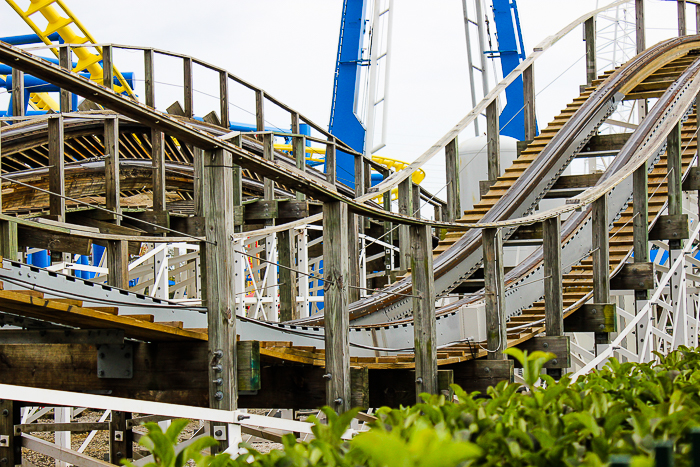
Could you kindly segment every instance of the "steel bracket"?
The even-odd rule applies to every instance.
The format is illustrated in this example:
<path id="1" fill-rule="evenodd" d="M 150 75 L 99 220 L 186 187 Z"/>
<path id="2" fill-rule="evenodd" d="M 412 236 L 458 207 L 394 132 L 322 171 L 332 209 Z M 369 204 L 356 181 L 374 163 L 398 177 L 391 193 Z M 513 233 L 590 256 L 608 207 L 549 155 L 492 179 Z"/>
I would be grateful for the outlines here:
<path id="1" fill-rule="evenodd" d="M 133 378 L 133 346 L 130 342 L 119 345 L 111 344 L 97 345 L 97 372 L 98 378 L 104 379 L 108 378 L 115 379 L 129 379 Z"/>

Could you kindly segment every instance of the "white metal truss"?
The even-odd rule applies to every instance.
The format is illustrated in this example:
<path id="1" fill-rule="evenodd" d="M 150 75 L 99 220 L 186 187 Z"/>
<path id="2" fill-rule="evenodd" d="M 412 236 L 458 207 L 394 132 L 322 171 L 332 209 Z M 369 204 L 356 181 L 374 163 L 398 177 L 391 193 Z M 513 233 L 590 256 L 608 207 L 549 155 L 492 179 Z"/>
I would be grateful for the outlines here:
<path id="1" fill-rule="evenodd" d="M 468 65 L 470 93 L 473 108 L 477 103 L 477 97 L 475 77 L 475 71 L 480 74 L 482 83 L 482 92 L 481 96 L 486 96 L 489 90 L 487 59 L 485 53 L 485 42 L 484 9 L 483 0 L 462 0 Z M 477 66 L 473 57 L 474 51 L 474 39 L 476 36 L 477 52 L 479 59 L 479 65 Z M 475 136 L 480 136 L 478 118 L 474 122 Z"/>

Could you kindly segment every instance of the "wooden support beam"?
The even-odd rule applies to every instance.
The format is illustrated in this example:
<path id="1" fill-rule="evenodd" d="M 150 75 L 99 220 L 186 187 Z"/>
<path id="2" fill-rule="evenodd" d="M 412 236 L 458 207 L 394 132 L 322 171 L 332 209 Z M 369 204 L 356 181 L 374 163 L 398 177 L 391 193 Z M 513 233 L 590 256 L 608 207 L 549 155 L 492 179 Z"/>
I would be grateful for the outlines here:
<path id="1" fill-rule="evenodd" d="M 261 390 L 260 341 L 237 341 L 237 370 L 236 372 L 238 384 L 238 390 L 249 392 Z"/>
<path id="2" fill-rule="evenodd" d="M 0 257 L 11 260 L 18 260 L 19 243 L 18 234 L 18 227 L 17 223 L 6 220 L 0 220 Z"/>
<path id="3" fill-rule="evenodd" d="M 676 244 L 689 237 L 689 229 L 688 225 L 689 217 L 686 213 L 679 215 L 663 215 L 659 217 L 649 233 L 649 239 L 654 240 L 667 240 Z"/>
<path id="4" fill-rule="evenodd" d="M 263 135 L 263 158 L 270 161 L 274 160 L 274 137 L 271 133 L 267 133 Z M 264 186 L 263 191 L 265 200 L 275 200 L 275 195 L 274 191 L 275 185 L 274 180 L 264 177 Z"/>
<path id="5" fill-rule="evenodd" d="M 133 437 L 132 430 L 127 427 L 127 420 L 132 418 L 132 414 L 128 412 L 111 411 L 111 420 L 109 426 L 109 450 L 110 462 L 116 465 L 120 465 L 122 461 L 133 458 Z"/>
<path id="6" fill-rule="evenodd" d="M 700 190 L 700 167 L 696 166 L 694 167 L 690 167 L 687 175 L 682 184 L 682 191 L 695 191 Z"/>
<path id="7" fill-rule="evenodd" d="M 482 243 L 484 263 L 485 297 L 485 310 L 486 316 L 488 360 L 504 360 L 503 351 L 507 345 L 505 306 L 505 295 L 502 232 L 496 228 L 484 228 L 482 232 Z"/>
<path id="8" fill-rule="evenodd" d="M 153 173 L 153 212 L 166 212 L 166 201 L 165 146 L 164 133 L 156 130 L 151 130 L 151 144 L 152 148 L 151 152 Z"/>
<path id="9" fill-rule="evenodd" d="M 486 108 L 487 132 L 487 181 L 495 182 L 501 173 L 500 160 L 500 131 L 498 98 Z"/>
<path id="10" fill-rule="evenodd" d="M 226 71 L 219 71 L 219 89 L 220 111 L 220 123 L 222 127 L 228 130 L 230 127 L 229 107 L 228 74 Z"/>
<path id="11" fill-rule="evenodd" d="M 64 328 L 66 329 L 18 330 L 14 329 L 6 330 L 0 330 L 0 341 L 4 344 L 23 344 L 27 345 L 46 344 L 65 344 L 70 343 L 93 344 L 114 344 L 121 345 L 124 341 L 124 331 L 117 329 L 78 329 Z"/>
<path id="12" fill-rule="evenodd" d="M 291 230 L 284 230 L 277 234 L 279 270 L 280 322 L 288 321 L 299 318 L 296 304 L 297 290 L 296 282 L 297 280 L 297 274 L 292 270 L 296 266 L 295 259 L 295 254 L 296 249 L 293 243 L 294 237 Z"/>
<path id="13" fill-rule="evenodd" d="M 265 129 L 264 101 L 265 99 L 263 90 L 255 90 L 256 104 L 256 125 L 257 131 L 264 131 Z"/>
<path id="14" fill-rule="evenodd" d="M 15 425 L 14 430 L 16 434 L 26 433 L 68 431 L 69 432 L 87 432 L 95 430 L 109 430 L 110 422 L 74 422 L 70 423 L 36 423 Z"/>
<path id="15" fill-rule="evenodd" d="M 420 387 L 415 384 L 417 377 L 416 370 L 396 369 L 394 370 L 369 370 L 369 403 L 368 407 L 379 407 L 386 406 L 396 408 L 402 405 L 403 407 L 414 405 L 420 393 Z M 449 385 L 454 383 L 455 374 L 461 370 L 454 369 L 441 369 L 437 371 L 438 393 L 444 394 L 451 391 Z"/>
<path id="16" fill-rule="evenodd" d="M 242 186 L 243 176 L 241 166 L 234 164 L 233 169 L 233 196 L 234 210 L 240 208 L 242 209 L 243 199 L 243 191 Z M 232 144 L 242 147 L 242 136 L 239 134 L 231 139 Z M 238 226 L 234 219 L 234 230 L 237 232 L 243 232 L 243 221 Z"/>
<path id="17" fill-rule="evenodd" d="M 204 217 L 203 194 L 203 176 L 204 166 L 203 151 L 201 148 L 193 147 L 193 170 L 194 174 L 193 179 L 193 194 L 194 216 L 199 217 Z"/>
<path id="18" fill-rule="evenodd" d="M 700 34 L 700 4 L 696 2 L 695 7 L 696 27 L 696 34 Z"/>
<path id="19" fill-rule="evenodd" d="M 445 213 L 446 221 L 453 222 L 462 216 L 460 201 L 460 181 L 459 176 L 460 164 L 458 138 L 456 137 L 446 144 L 445 148 L 445 152 L 447 195 L 447 208 Z"/>
<path id="20" fill-rule="evenodd" d="M 359 258 L 360 254 L 359 241 L 359 236 L 360 230 L 364 227 L 359 216 L 349 212 L 348 215 L 348 277 L 347 281 L 348 289 L 348 302 L 352 303 L 360 299 L 360 289 L 357 287 L 366 287 L 367 284 L 360 283 L 360 269 Z"/>
<path id="21" fill-rule="evenodd" d="M 609 303 L 595 303 L 591 304 L 585 304 L 573 313 L 564 319 L 564 332 L 581 332 L 608 333 L 617 331 L 617 325 L 616 308 L 615 304 Z"/>
<path id="22" fill-rule="evenodd" d="M 648 227 L 649 223 L 648 214 L 648 163 L 646 162 L 633 173 L 633 236 L 634 262 L 639 265 L 648 264 L 649 258 L 649 234 Z M 649 289 L 653 289 L 653 276 L 652 279 L 652 286 L 643 288 L 633 287 L 635 294 L 635 310 L 641 310 L 646 304 L 646 302 L 649 298 Z M 618 274 L 611 283 L 611 288 L 619 288 L 621 284 L 619 283 Z M 638 331 L 637 335 L 639 338 L 640 334 Z"/>
<path id="23" fill-rule="evenodd" d="M 128 242 L 121 240 L 107 240 L 107 264 L 109 272 L 107 280 L 108 285 L 124 289 L 128 289 L 129 274 L 128 269 L 129 257 Z"/>
<path id="24" fill-rule="evenodd" d="M 121 213 L 120 200 L 120 183 L 119 160 L 119 119 L 116 117 L 105 119 L 104 124 L 105 169 L 105 198 L 106 208 L 118 214 Z M 121 224 L 121 217 L 117 215 L 112 216 L 118 225 Z"/>
<path id="25" fill-rule="evenodd" d="M 341 202 L 326 202 L 323 206 L 323 224 L 324 240 L 323 245 L 325 292 L 324 304 L 325 334 L 326 390 L 326 404 L 332 407 L 340 414 L 350 409 L 350 375 L 348 335 L 349 329 L 348 292 L 347 286 L 349 269 L 348 246 L 347 205 Z"/>
<path id="26" fill-rule="evenodd" d="M 678 122 L 671 131 L 667 138 L 667 157 L 668 187 L 668 216 L 678 216 L 683 214 L 682 176 L 683 176 L 681 139 L 681 122 Z M 679 238 L 674 238 L 669 240 L 669 247 L 672 249 L 678 249 L 682 248 L 682 242 L 680 235 L 675 235 Z"/>
<path id="27" fill-rule="evenodd" d="M 524 103 L 524 120 L 525 140 L 533 140 L 536 135 L 535 95 L 534 68 L 534 63 L 524 70 L 522 77 L 523 77 Z"/>
<path id="28" fill-rule="evenodd" d="M 679 37 L 687 35 L 686 7 L 686 0 L 677 0 L 678 14 L 678 33 Z"/>
<path id="29" fill-rule="evenodd" d="M 18 69 L 12 68 L 12 116 L 24 116 L 26 107 L 24 83 L 24 73 Z"/>
<path id="30" fill-rule="evenodd" d="M 11 467 L 22 465 L 22 453 L 20 437 L 15 434 L 14 429 L 14 425 L 21 423 L 21 415 L 20 410 L 21 406 L 18 402 L 2 399 L 0 399 L 0 437 L 0 465 Z"/>
<path id="31" fill-rule="evenodd" d="M 48 121 L 48 143 L 49 175 L 49 189 L 51 193 L 49 201 L 49 213 L 56 221 L 65 222 L 65 180 L 64 157 L 64 132 L 63 117 L 60 115 L 50 117 Z"/>
<path id="32" fill-rule="evenodd" d="M 72 68 L 72 52 L 69 46 L 59 47 L 59 66 L 64 69 L 70 71 Z M 61 88 L 60 95 L 60 112 L 73 112 L 72 103 L 72 92 Z"/>
<path id="33" fill-rule="evenodd" d="M 635 290 L 635 296 L 637 296 L 636 292 L 648 292 L 648 290 L 654 288 L 654 281 L 656 276 L 655 263 L 649 262 L 637 262 L 635 257 L 635 263 L 630 263 L 624 264 L 618 273 L 610 279 L 610 288 L 613 290 Z M 646 300 L 649 298 L 640 298 Z"/>
<path id="34" fill-rule="evenodd" d="M 337 182 L 337 167 L 335 137 L 329 137 L 329 141 L 326 147 L 325 161 L 326 175 L 326 179 L 328 183 L 334 186 Z"/>
<path id="35" fill-rule="evenodd" d="M 292 141 L 293 153 L 297 169 L 303 172 L 307 171 L 306 170 L 305 154 L 306 140 L 305 136 L 301 135 L 300 115 L 296 112 L 292 112 L 292 119 L 291 128 L 292 132 L 295 136 L 292 137 Z M 305 194 L 297 191 L 296 194 L 296 199 L 300 201 L 305 199 Z"/>
<path id="36" fill-rule="evenodd" d="M 8 227 L 8 239 L 9 245 L 24 247 L 33 247 L 62 252 L 87 255 L 91 252 L 92 239 L 74 235 L 69 232 L 56 232 L 34 228 L 23 225 L 18 226 L 15 222 L 10 222 L 14 227 Z M 2 255 L 3 258 L 9 259 L 9 256 Z"/>
<path id="37" fill-rule="evenodd" d="M 207 307 L 208 313 L 209 355 L 209 407 L 224 410 L 233 410 L 237 408 L 236 354 L 235 282 L 234 259 L 234 244 L 230 240 L 234 232 L 233 173 L 233 154 L 220 149 L 204 151 L 204 203 L 207 238 L 208 242 L 202 244 L 204 249 L 205 267 L 203 294 L 203 302 Z M 228 442 L 221 442 L 220 449 L 228 448 Z"/>
<path id="38" fill-rule="evenodd" d="M 145 97 L 146 105 L 153 108 L 155 107 L 155 90 L 154 71 L 155 53 L 153 49 L 146 49 L 144 52 L 144 75 Z"/>
<path id="39" fill-rule="evenodd" d="M 645 40 L 645 31 L 644 8 L 644 0 L 635 0 L 635 13 L 636 35 L 636 54 L 640 53 L 646 49 Z"/>
<path id="40" fill-rule="evenodd" d="M 453 369 L 454 373 L 454 383 L 458 385 L 468 392 L 479 391 L 485 395 L 488 387 L 495 386 L 498 382 L 504 381 L 514 382 L 514 361 L 509 359 L 480 359 L 478 360 L 471 360 L 458 364 L 448 365 L 440 368 L 449 369 Z"/>
<path id="41" fill-rule="evenodd" d="M 592 213 L 592 247 L 593 251 L 592 255 L 593 269 L 593 299 L 595 303 L 610 303 L 609 258 L 609 236 L 608 213 L 607 195 L 604 195 L 593 202 Z M 609 337 L 607 333 L 603 332 L 595 332 L 596 346 L 596 354 L 598 351 L 598 345 L 604 345 L 609 343 Z"/>
<path id="42" fill-rule="evenodd" d="M 437 394 L 438 390 L 437 371 L 437 349 L 435 303 L 435 295 L 433 270 L 432 239 L 429 226 L 410 226 L 410 242 L 412 251 L 411 260 L 411 271 L 413 302 L 414 345 L 416 372 L 416 402 L 422 402 L 418 394 L 422 393 Z"/>
<path id="43" fill-rule="evenodd" d="M 408 216 L 413 216 L 414 206 L 413 207 L 412 181 L 410 177 L 399 183 L 398 190 L 398 209 L 400 214 Z M 409 227 L 406 225 L 400 225 L 398 229 L 399 233 L 400 263 L 398 268 L 402 271 L 408 270 L 410 264 L 410 257 L 411 256 Z M 390 196 L 388 193 L 386 196 Z"/>
<path id="44" fill-rule="evenodd" d="M 186 56 L 183 60 L 183 80 L 184 102 L 184 116 L 188 118 L 194 118 L 194 105 L 193 101 L 194 97 L 193 92 L 193 63 L 192 58 Z"/>
<path id="45" fill-rule="evenodd" d="M 114 73 L 113 70 L 113 62 L 112 45 L 106 45 L 102 47 L 103 69 L 103 86 L 113 90 Z"/>
<path id="46" fill-rule="evenodd" d="M 543 221 L 543 234 L 544 276 L 545 304 L 545 323 L 547 336 L 563 336 L 563 295 L 561 255 L 561 228 L 560 215 L 550 218 Z"/>
<path id="47" fill-rule="evenodd" d="M 553 336 L 542 336 L 534 337 L 517 345 L 518 348 L 529 353 L 536 351 L 541 351 L 553 353 L 556 357 L 545 364 L 543 367 L 549 370 L 558 370 L 559 375 L 562 369 L 571 368 L 570 347 L 570 337 L 565 335 Z M 516 368 L 522 367 L 516 360 L 514 364 Z M 554 373 L 548 371 L 548 375 Z"/>
<path id="48" fill-rule="evenodd" d="M 596 20 L 595 16 L 585 21 L 584 26 L 584 36 L 586 44 L 586 83 L 590 86 L 597 76 L 596 44 Z"/>

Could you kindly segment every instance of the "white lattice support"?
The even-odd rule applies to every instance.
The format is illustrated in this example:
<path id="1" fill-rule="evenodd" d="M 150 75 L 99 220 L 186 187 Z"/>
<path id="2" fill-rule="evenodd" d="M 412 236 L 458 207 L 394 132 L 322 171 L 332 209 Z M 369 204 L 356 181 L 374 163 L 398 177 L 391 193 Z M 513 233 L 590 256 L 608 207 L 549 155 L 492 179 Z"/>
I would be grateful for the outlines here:
<path id="1" fill-rule="evenodd" d="M 298 236 L 297 241 L 297 268 L 302 274 L 298 275 L 298 289 L 297 305 L 299 308 L 299 315 L 301 319 L 310 316 L 310 303 L 309 298 L 310 290 L 308 273 L 310 273 L 308 249 L 308 234 L 306 226 L 301 226 L 296 231 Z"/>
<path id="2" fill-rule="evenodd" d="M 676 348 L 680 345 L 687 345 L 686 324 L 685 308 L 686 303 L 684 291 L 685 287 L 685 271 L 687 266 L 685 262 L 673 272 L 671 276 L 670 300 L 672 309 L 672 318 L 674 329 L 672 347 Z M 674 249 L 670 251 L 670 259 L 671 263 L 675 263 L 682 255 L 682 250 Z"/>
<path id="3" fill-rule="evenodd" d="M 646 363 L 651 361 L 652 353 L 651 354 L 652 347 L 650 342 L 646 342 L 652 338 L 650 334 L 650 328 L 652 325 L 649 312 L 637 323 L 635 329 L 635 336 L 637 359 L 638 363 Z M 640 314 L 642 312 L 649 302 L 648 300 L 637 300 L 635 304 L 636 308 L 636 314 Z"/>
<path id="4" fill-rule="evenodd" d="M 54 407 L 54 423 L 70 423 L 71 421 L 72 407 Z M 71 449 L 71 431 L 57 431 L 55 434 L 55 439 L 54 444 L 61 448 Z M 55 463 L 56 467 L 67 467 L 71 464 L 56 459 Z"/>

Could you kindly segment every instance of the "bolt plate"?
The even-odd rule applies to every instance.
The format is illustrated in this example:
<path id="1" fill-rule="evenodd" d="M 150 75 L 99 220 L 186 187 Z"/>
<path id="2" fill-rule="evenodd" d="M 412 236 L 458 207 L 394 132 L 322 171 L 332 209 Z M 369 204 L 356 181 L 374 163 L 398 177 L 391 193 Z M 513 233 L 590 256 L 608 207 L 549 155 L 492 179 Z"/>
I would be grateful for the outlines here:
<path id="1" fill-rule="evenodd" d="M 133 346 L 130 342 L 120 345 L 109 344 L 97 346 L 97 368 L 98 378 L 107 379 L 105 378 L 118 379 L 129 379 L 133 378 Z"/>

